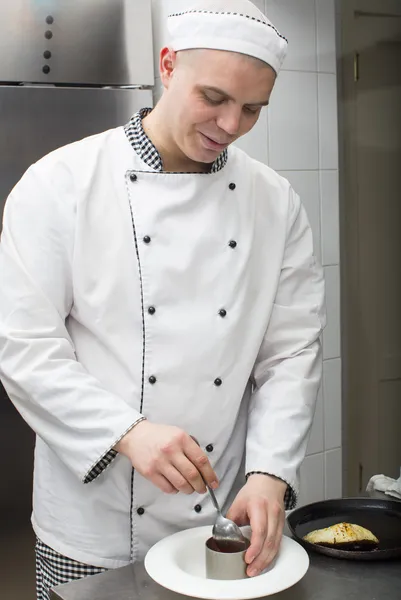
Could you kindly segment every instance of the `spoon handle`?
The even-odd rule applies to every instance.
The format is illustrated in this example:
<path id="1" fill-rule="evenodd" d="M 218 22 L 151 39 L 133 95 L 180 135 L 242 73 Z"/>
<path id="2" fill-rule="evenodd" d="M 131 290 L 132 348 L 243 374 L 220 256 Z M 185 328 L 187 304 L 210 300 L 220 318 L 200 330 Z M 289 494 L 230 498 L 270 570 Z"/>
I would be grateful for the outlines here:
<path id="1" fill-rule="evenodd" d="M 205 484 L 211 498 L 213 504 L 218 513 L 221 514 L 221 511 L 215 495 L 213 490 L 206 484 Z"/>
<path id="2" fill-rule="evenodd" d="M 211 498 L 213 504 L 218 513 L 221 515 L 221 510 L 218 503 L 215 495 L 213 490 L 207 484 L 201 472 L 200 475 L 208 491 Z M 196 444 L 200 447 L 200 445 L 198 441 L 194 436 L 190 436 Z"/>

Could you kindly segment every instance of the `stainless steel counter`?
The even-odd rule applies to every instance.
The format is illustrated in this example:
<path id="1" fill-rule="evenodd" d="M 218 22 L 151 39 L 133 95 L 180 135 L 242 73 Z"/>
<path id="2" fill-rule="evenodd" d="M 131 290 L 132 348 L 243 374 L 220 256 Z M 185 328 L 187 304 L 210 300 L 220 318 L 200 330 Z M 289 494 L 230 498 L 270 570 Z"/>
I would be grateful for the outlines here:
<path id="1" fill-rule="evenodd" d="M 339 560 L 313 554 L 310 568 L 303 580 L 289 590 L 273 596 L 269 596 L 269 600 L 401 600 L 401 561 L 359 563 Z M 149 578 L 142 563 L 137 564 L 58 587 L 52 594 L 52 600 L 177 600 L 184 597 L 162 588 Z"/>
<path id="2" fill-rule="evenodd" d="M 311 563 L 308 573 L 297 585 L 284 592 L 273 596 L 269 596 L 269 600 L 401 600 L 401 561 L 354 562 L 335 559 L 313 553 L 310 554 Z M 51 596 L 51 600 L 178 600 L 184 597 L 163 588 L 154 582 L 147 574 L 142 562 L 134 565 L 111 571 L 76 582 L 57 587 Z"/>

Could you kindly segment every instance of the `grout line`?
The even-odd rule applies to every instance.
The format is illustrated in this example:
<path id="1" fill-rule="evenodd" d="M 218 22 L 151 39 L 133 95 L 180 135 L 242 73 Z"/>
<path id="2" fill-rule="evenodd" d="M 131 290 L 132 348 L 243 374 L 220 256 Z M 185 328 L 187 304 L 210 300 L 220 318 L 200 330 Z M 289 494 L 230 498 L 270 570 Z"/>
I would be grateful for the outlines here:
<path id="1" fill-rule="evenodd" d="M 314 8 L 315 30 L 315 46 L 316 66 L 318 74 L 319 72 L 319 46 L 318 42 L 319 34 L 318 28 L 319 30 L 318 23 L 318 10 L 317 1 L 319 0 L 314 0 Z"/>
<path id="2" fill-rule="evenodd" d="M 299 169 L 293 168 L 295 169 L 275 169 L 276 171 L 281 173 L 292 172 L 306 172 L 310 173 L 313 172 L 317 173 L 334 172 L 339 172 L 339 169 Z"/>
<path id="3" fill-rule="evenodd" d="M 305 457 L 305 458 L 318 456 L 320 455 L 324 455 L 325 451 L 323 450 L 321 451 L 307 454 Z"/>
<path id="4" fill-rule="evenodd" d="M 298 168 L 290 168 L 292 169 L 287 168 L 283 169 L 278 167 L 272 167 L 275 171 L 280 173 L 293 172 L 302 172 L 313 173 L 313 172 L 317 173 L 321 172 L 330 171 L 336 172 L 339 170 L 337 169 L 323 169 L 315 168 L 311 169 L 303 168 L 302 169 Z"/>
<path id="5" fill-rule="evenodd" d="M 323 264 L 324 250 L 323 227 L 323 196 L 322 191 L 323 193 L 322 178 L 322 171 L 323 170 L 319 169 L 318 174 L 318 191 L 319 205 L 318 209 L 319 213 L 319 219 L 320 241 L 320 255 L 322 258 L 322 266 Z M 318 145 L 319 152 L 320 156 L 320 147 Z"/>
<path id="6" fill-rule="evenodd" d="M 327 75 L 331 75 L 335 76 L 337 75 L 337 71 L 322 71 L 316 70 L 296 69 L 288 69 L 284 67 L 283 67 L 280 72 L 295 73 L 316 74 L 320 75 L 322 74 Z"/>

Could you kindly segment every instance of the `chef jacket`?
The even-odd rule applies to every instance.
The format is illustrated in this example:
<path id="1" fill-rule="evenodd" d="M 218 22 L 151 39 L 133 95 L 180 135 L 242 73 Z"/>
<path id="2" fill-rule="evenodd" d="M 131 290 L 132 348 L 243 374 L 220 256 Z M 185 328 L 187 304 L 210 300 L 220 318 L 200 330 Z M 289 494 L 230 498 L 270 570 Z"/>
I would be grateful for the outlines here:
<path id="1" fill-rule="evenodd" d="M 296 499 L 300 464 L 304 457 L 321 377 L 320 335 L 325 322 L 323 273 L 315 258 L 310 227 L 299 197 L 283 177 L 231 146 L 224 167 L 207 173 L 169 173 L 151 168 L 132 148 L 123 128 L 117 128 L 56 150 L 31 167 L 12 191 L 6 204 L 0 256 L 0 370 L 3 383 L 17 409 L 36 433 L 33 526 L 38 537 L 57 552 L 81 562 L 107 568 L 120 567 L 143 557 L 152 544 L 177 530 L 212 523 L 215 513 L 208 496 L 166 495 L 135 471 L 127 458 L 118 454 L 103 473 L 85 485 L 92 471 L 136 421 L 144 417 L 155 423 L 176 425 L 196 437 L 207 452 L 221 482 L 217 495 L 222 505 L 227 509 L 250 471 L 274 474 L 288 483 Z"/>

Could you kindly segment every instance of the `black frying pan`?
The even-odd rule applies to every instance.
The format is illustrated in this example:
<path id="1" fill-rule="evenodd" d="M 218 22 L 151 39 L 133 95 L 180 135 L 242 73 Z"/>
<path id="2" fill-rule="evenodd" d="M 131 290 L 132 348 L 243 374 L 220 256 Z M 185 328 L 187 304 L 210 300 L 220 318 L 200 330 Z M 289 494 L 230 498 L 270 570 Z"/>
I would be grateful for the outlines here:
<path id="1" fill-rule="evenodd" d="M 389 500 L 372 498 L 349 498 L 323 501 L 304 506 L 290 513 L 287 519 L 290 530 L 296 540 L 302 544 L 306 549 L 340 559 L 359 560 L 376 560 L 401 558 L 401 502 Z M 379 548 L 374 550 L 347 550 L 325 547 L 306 542 L 302 538 L 311 531 L 331 526 L 341 522 L 346 522 L 362 526 L 370 530 L 379 540 Z"/>

